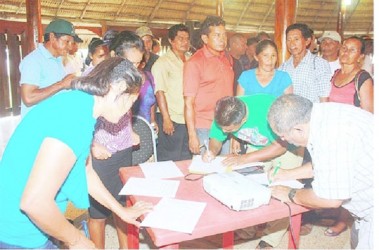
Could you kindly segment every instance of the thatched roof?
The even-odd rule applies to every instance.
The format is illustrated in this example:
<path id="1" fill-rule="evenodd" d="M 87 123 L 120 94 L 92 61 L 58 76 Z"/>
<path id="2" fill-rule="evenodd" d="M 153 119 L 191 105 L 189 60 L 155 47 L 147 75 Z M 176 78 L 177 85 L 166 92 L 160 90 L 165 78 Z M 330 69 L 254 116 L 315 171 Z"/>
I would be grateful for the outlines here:
<path id="1" fill-rule="evenodd" d="M 208 15 L 216 15 L 217 0 L 41 0 L 42 22 L 47 23 L 52 19 L 57 17 L 67 19 L 78 25 L 96 25 L 137 27 L 146 24 L 153 28 L 166 28 L 174 24 L 190 21 L 201 22 Z M 227 24 L 227 30 L 246 33 L 256 33 L 262 31 L 273 33 L 274 29 L 275 9 L 275 0 L 223 0 L 224 12 L 224 18 Z M 338 7 L 339 0 L 299 0 L 296 12 L 296 21 L 308 24 L 317 34 L 321 34 L 324 30 L 336 30 L 337 25 Z M 344 29 L 346 35 L 357 34 L 373 34 L 373 0 L 351 0 L 351 5 L 347 7 L 345 16 Z M 1 0 L 0 7 L 0 19 L 7 20 L 25 20 L 26 9 L 24 0 Z"/>

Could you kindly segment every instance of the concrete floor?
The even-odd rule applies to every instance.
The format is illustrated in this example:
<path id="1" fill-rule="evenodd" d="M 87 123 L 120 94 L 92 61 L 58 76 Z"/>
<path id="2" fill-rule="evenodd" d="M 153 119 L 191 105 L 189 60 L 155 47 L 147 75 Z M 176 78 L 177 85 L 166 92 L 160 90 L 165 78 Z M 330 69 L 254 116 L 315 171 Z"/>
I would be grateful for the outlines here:
<path id="1" fill-rule="evenodd" d="M 350 229 L 347 230 L 336 237 L 330 237 L 324 236 L 324 232 L 327 226 L 319 225 L 315 225 L 310 234 L 302 236 L 301 235 L 299 249 L 350 249 Z M 181 243 L 180 246 L 181 249 L 221 249 L 222 245 L 222 235 L 216 235 L 214 236 L 205 238 Z M 118 249 L 118 242 L 116 232 L 110 219 L 106 227 L 106 249 Z M 83 210 L 77 210 L 71 205 L 69 205 L 66 215 L 67 218 L 75 220 L 77 226 L 79 221 L 87 218 L 87 213 Z M 260 239 L 254 240 L 235 240 L 235 249 L 255 249 Z M 145 232 L 142 231 L 140 235 L 140 249 L 156 249 Z M 280 244 L 276 249 L 287 249 L 288 243 L 288 231 Z M 332 223 L 330 220 L 322 223 L 325 225 Z"/>

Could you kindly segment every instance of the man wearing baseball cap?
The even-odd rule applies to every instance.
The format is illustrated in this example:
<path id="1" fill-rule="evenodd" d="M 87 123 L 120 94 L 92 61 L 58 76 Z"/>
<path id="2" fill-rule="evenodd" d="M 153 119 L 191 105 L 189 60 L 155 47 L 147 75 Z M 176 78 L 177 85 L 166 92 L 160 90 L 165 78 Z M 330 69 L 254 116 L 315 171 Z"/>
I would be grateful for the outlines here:
<path id="1" fill-rule="evenodd" d="M 144 68 L 144 70 L 151 72 L 151 69 L 156 60 L 160 57 L 152 52 L 153 38 L 154 37 L 152 32 L 150 28 L 146 26 L 141 26 L 135 31 L 136 33 L 144 42 L 146 53 L 145 51 L 146 64 Z"/>
<path id="2" fill-rule="evenodd" d="M 322 36 L 318 39 L 320 43 L 320 47 L 322 55 L 322 58 L 328 61 L 331 69 L 331 72 L 334 73 L 336 69 L 342 68 L 341 67 L 338 57 L 339 50 L 341 46 L 341 37 L 338 32 L 334 31 L 325 31 Z"/>
<path id="3" fill-rule="evenodd" d="M 24 117 L 29 110 L 35 105 L 58 92 L 62 90 L 70 88 L 71 81 L 76 75 L 66 75 L 63 65 L 61 57 L 66 55 L 71 44 L 74 40 L 74 36 L 76 36 L 73 24 L 63 19 L 56 19 L 48 24 L 44 33 L 44 44 L 38 44 L 38 47 L 24 58 L 20 63 L 19 68 L 21 75 L 20 83 L 21 89 L 21 116 Z"/>

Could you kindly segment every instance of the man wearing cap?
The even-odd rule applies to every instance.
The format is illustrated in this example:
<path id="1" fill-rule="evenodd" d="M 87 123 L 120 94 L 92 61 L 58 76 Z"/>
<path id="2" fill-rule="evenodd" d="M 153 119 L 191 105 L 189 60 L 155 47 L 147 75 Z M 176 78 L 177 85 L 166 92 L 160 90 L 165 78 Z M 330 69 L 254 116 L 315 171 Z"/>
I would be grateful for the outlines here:
<path id="1" fill-rule="evenodd" d="M 19 68 L 21 75 L 20 83 L 21 89 L 21 116 L 24 117 L 31 107 L 62 90 L 70 88 L 71 81 L 76 75 L 66 75 L 63 65 L 61 57 L 66 55 L 75 35 L 73 24 L 63 19 L 56 19 L 47 26 L 44 33 L 44 43 L 38 45 L 38 47 L 24 58 L 21 62 Z"/>
<path id="2" fill-rule="evenodd" d="M 325 31 L 322 36 L 318 39 L 320 43 L 321 52 L 322 54 L 322 58 L 328 61 L 331 69 L 331 72 L 334 73 L 336 69 L 342 68 L 341 67 L 338 56 L 339 50 L 341 46 L 341 37 L 338 32 L 334 31 Z"/>
<path id="3" fill-rule="evenodd" d="M 66 74 L 74 74 L 77 76 L 81 76 L 83 68 L 84 68 L 84 63 L 80 55 L 81 54 L 76 52 L 78 52 L 78 44 L 83 42 L 83 40 L 77 35 L 75 35 L 74 38 L 73 42 L 72 42 L 68 51 L 67 55 L 62 58 Z"/>
<path id="4" fill-rule="evenodd" d="M 151 69 L 156 60 L 160 57 L 152 52 L 153 38 L 154 37 L 152 32 L 150 28 L 146 26 L 140 26 L 136 31 L 136 33 L 144 42 L 146 53 L 145 51 L 146 64 L 144 68 L 144 70 L 151 72 Z"/>

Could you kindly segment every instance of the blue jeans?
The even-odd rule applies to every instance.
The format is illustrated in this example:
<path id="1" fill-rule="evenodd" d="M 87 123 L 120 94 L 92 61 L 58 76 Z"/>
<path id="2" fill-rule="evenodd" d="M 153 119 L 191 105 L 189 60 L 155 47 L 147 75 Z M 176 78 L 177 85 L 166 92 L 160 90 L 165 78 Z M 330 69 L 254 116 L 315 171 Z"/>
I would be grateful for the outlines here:
<path id="1" fill-rule="evenodd" d="M 200 145 L 204 143 L 207 143 L 209 146 L 209 135 L 210 129 L 206 129 L 200 128 L 202 129 L 196 129 L 197 137 L 198 135 Z M 229 138 L 224 141 L 220 152 L 219 155 L 224 155 L 229 154 L 230 150 L 230 140 Z M 201 149 L 201 155 L 203 152 L 204 148 Z"/>
<path id="2" fill-rule="evenodd" d="M 0 241 L 0 249 L 31 249 L 28 247 L 22 247 L 5 243 Z M 58 246 L 57 246 L 49 239 L 46 243 L 41 246 L 35 247 L 35 249 L 58 249 Z"/>

